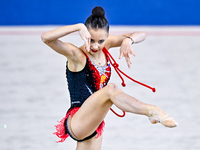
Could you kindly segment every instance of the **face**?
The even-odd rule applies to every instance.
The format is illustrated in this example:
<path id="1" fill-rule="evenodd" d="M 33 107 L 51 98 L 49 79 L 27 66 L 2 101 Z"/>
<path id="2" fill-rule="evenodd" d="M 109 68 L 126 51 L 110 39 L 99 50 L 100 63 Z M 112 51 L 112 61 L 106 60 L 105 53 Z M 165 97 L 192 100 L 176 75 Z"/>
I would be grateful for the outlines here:
<path id="1" fill-rule="evenodd" d="M 88 31 L 89 31 L 91 36 L 90 47 L 90 53 L 94 53 L 93 54 L 98 52 L 102 50 L 105 44 L 106 40 L 108 36 L 108 34 L 106 30 L 107 29 L 95 29 L 89 28 Z"/>

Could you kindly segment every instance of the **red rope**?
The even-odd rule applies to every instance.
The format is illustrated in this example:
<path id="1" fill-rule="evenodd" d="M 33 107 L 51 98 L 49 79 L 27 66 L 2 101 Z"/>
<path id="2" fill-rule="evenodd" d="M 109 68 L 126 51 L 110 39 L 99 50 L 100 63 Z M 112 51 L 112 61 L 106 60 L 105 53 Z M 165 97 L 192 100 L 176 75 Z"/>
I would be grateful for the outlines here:
<path id="1" fill-rule="evenodd" d="M 154 92 L 156 91 L 156 89 L 147 85 L 136 80 L 132 78 L 123 72 L 119 69 L 119 64 L 117 64 L 115 60 L 105 47 L 104 46 L 103 51 L 109 60 L 111 64 L 114 68 L 117 73 L 121 79 L 122 81 L 122 86 L 124 86 L 125 88 L 126 85 L 122 76 L 120 75 L 122 74 L 131 80 L 137 83 L 150 89 Z M 125 112 L 123 110 L 123 115 L 120 115 L 115 112 L 112 108 L 109 109 L 115 114 L 120 117 L 124 117 L 125 116 Z"/>
<path id="2" fill-rule="evenodd" d="M 119 117 L 124 117 L 126 113 L 124 112 L 126 111 L 123 111 L 123 115 L 120 115 L 115 112 L 111 107 L 110 109 L 113 113 Z"/>

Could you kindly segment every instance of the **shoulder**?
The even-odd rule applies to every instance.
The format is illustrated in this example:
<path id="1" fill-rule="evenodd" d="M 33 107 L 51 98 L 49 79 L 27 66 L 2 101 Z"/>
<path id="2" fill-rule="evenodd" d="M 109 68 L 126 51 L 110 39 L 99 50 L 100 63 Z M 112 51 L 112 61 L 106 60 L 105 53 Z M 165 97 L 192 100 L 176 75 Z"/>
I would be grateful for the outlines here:
<path id="1" fill-rule="evenodd" d="M 83 69 L 86 63 L 86 56 L 83 51 L 83 50 L 79 48 L 75 48 L 74 51 L 74 55 L 73 55 L 69 57 L 67 57 L 68 61 L 68 66 L 71 71 L 77 72 Z"/>
<path id="2" fill-rule="evenodd" d="M 73 61 L 77 63 L 81 63 L 84 59 L 85 61 L 86 56 L 85 52 L 81 49 L 81 46 L 80 48 L 75 46 L 73 46 L 72 49 L 72 54 L 67 56 L 66 56 L 68 60 L 69 61 Z"/>

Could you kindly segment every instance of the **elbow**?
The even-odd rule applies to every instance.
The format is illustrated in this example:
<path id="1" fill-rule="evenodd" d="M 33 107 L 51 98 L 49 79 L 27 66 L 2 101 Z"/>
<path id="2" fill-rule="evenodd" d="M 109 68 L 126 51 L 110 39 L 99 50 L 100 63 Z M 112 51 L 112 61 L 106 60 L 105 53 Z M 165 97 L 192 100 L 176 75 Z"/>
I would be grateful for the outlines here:
<path id="1" fill-rule="evenodd" d="M 142 39 L 145 40 L 147 36 L 145 32 L 140 32 Z"/>
<path id="2" fill-rule="evenodd" d="M 49 40 L 48 39 L 47 33 L 43 33 L 41 36 L 41 38 L 44 43 L 48 43 Z"/>
<path id="3" fill-rule="evenodd" d="M 143 32 L 144 36 L 144 41 L 146 39 L 147 35 L 147 34 Z"/>
<path id="4" fill-rule="evenodd" d="M 135 40 L 134 39 L 135 43 L 137 43 L 141 42 L 145 40 L 147 36 L 145 32 L 140 31 L 132 33 L 134 34 Z"/>

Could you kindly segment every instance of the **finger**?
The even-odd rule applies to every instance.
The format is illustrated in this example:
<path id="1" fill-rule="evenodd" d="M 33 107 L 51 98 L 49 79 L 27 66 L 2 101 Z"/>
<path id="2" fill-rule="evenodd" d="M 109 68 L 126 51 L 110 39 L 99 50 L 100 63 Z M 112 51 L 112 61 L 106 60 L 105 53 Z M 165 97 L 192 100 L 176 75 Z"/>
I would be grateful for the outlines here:
<path id="1" fill-rule="evenodd" d="M 124 52 L 121 50 L 120 49 L 120 54 L 119 59 L 122 59 L 120 58 L 125 57 Z"/>
<path id="2" fill-rule="evenodd" d="M 88 51 L 88 39 L 86 38 L 84 38 L 85 46 L 85 50 Z"/>
<path id="3" fill-rule="evenodd" d="M 131 47 L 130 54 L 133 54 L 133 56 L 137 56 L 136 55 L 133 51 Z"/>
<path id="4" fill-rule="evenodd" d="M 132 59 L 130 54 L 128 55 L 130 64 L 132 64 Z"/>
<path id="5" fill-rule="evenodd" d="M 136 54 L 132 51 L 133 56 L 136 56 Z"/>
<path id="6" fill-rule="evenodd" d="M 128 66 L 128 68 L 130 68 L 130 64 L 128 56 L 125 56 L 126 61 Z"/>
<path id="7" fill-rule="evenodd" d="M 91 38 L 88 38 L 88 53 L 90 50 L 90 44 Z"/>
<path id="8" fill-rule="evenodd" d="M 123 56 L 124 58 L 124 55 L 121 51 L 119 58 L 120 60 Z"/>
<path id="9" fill-rule="evenodd" d="M 124 58 L 124 52 L 123 48 L 124 50 L 123 46 L 123 44 L 120 48 L 120 54 L 119 58 L 120 60 L 123 56 Z"/>

